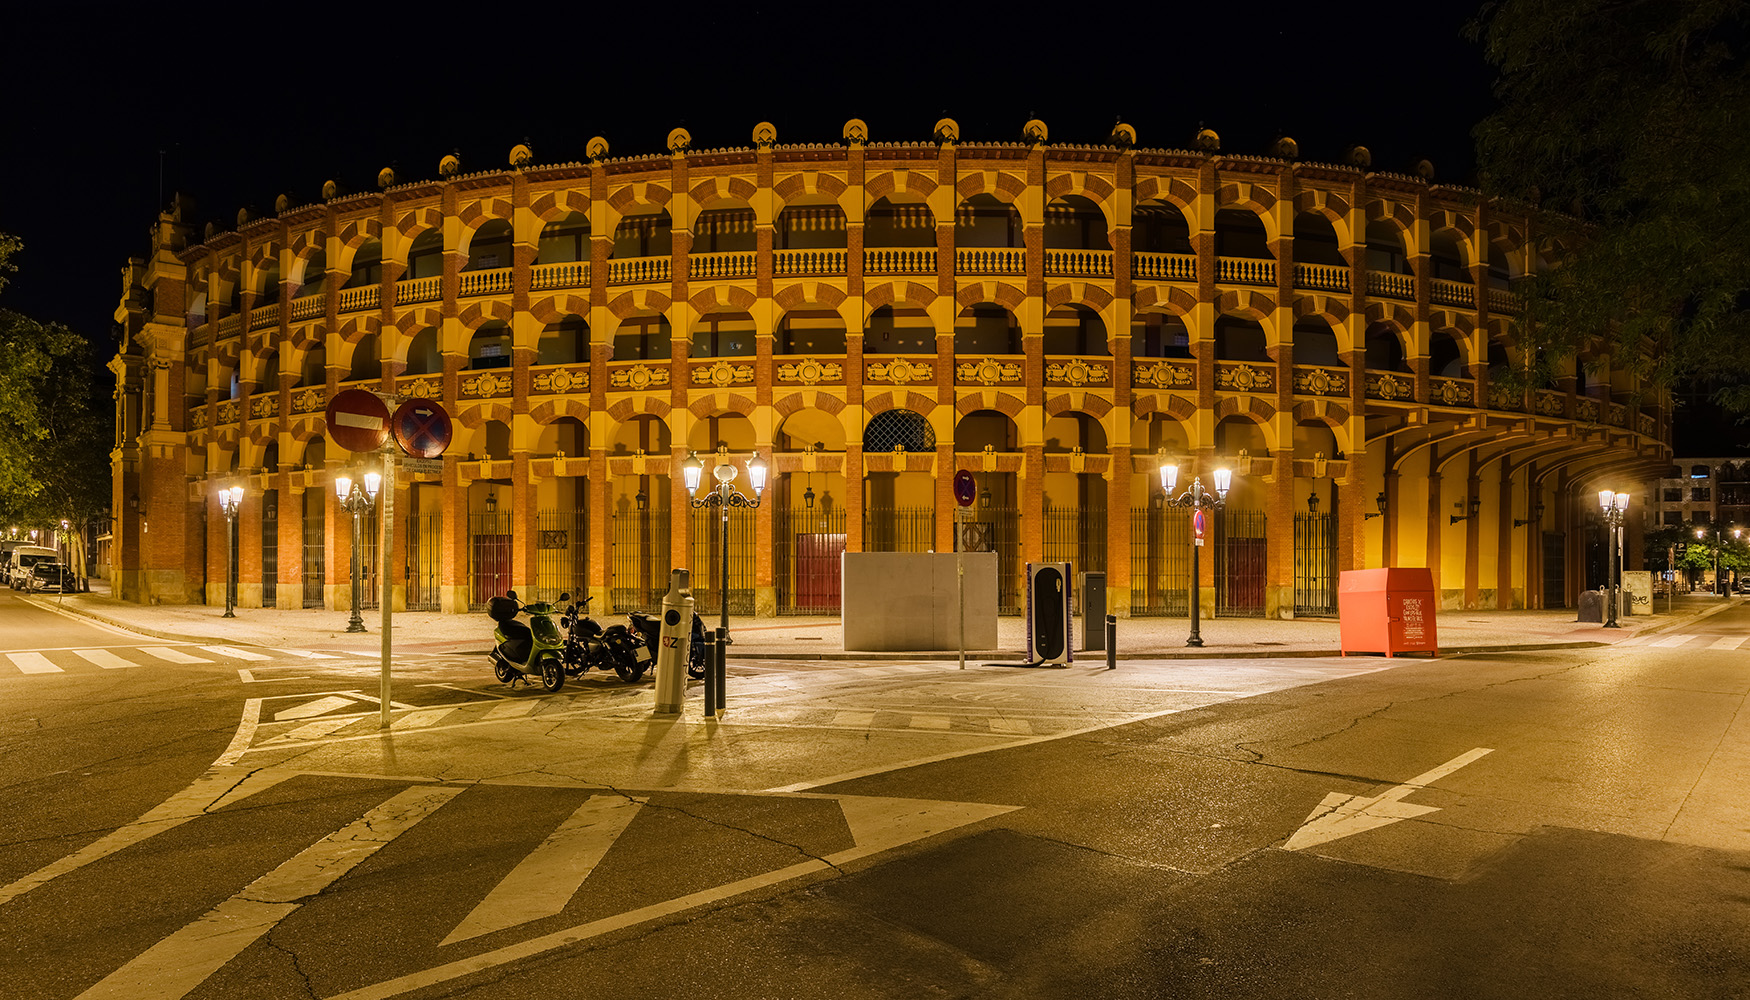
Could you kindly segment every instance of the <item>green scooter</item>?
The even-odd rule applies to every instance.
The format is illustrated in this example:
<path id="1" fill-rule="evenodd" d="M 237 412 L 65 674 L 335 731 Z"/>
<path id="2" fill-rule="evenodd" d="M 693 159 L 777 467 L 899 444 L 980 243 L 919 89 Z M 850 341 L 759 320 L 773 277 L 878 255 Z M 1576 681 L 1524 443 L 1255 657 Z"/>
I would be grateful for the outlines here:
<path id="1" fill-rule="evenodd" d="M 538 677 L 546 691 L 555 692 L 562 688 L 565 680 L 564 648 L 565 639 L 553 618 L 561 612 L 556 605 L 544 602 L 521 604 L 514 590 L 504 596 L 491 598 L 487 613 L 498 624 L 493 633 L 497 643 L 489 655 L 493 663 L 495 676 L 501 682 L 513 685 L 519 679 L 527 681 L 530 675 Z M 515 619 L 519 613 L 527 613 L 531 624 L 525 625 Z M 569 593 L 560 596 L 560 604 L 569 600 Z"/>

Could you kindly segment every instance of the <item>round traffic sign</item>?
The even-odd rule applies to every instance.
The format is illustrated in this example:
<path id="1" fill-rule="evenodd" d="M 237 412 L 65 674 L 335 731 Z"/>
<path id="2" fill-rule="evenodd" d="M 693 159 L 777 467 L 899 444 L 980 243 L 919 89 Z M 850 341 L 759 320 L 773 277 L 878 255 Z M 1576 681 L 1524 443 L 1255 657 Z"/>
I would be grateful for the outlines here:
<path id="1" fill-rule="evenodd" d="M 399 405 L 390 423 L 396 440 L 407 454 L 421 458 L 436 458 L 442 455 L 451 441 L 452 429 L 448 414 L 440 404 L 431 400 L 411 400 Z"/>
<path id="2" fill-rule="evenodd" d="M 973 474 L 967 470 L 958 470 L 953 479 L 953 487 L 956 499 L 961 507 L 970 507 L 976 498 L 976 484 Z"/>
<path id="3" fill-rule="evenodd" d="M 349 389 L 338 393 L 328 405 L 325 416 L 328 433 L 338 446 L 353 452 L 372 451 L 381 446 L 389 434 L 387 406 L 376 394 L 361 389 Z"/>

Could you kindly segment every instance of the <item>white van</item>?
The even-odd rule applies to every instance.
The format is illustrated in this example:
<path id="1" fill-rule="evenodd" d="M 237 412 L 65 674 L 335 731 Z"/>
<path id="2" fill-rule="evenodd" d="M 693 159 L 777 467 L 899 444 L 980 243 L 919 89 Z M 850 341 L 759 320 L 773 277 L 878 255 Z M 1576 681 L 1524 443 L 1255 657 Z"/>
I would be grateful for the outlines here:
<path id="1" fill-rule="evenodd" d="M 58 550 L 42 546 L 26 545 L 19 545 L 12 550 L 6 565 L 7 581 L 13 590 L 23 590 L 36 564 L 40 562 L 59 562 L 60 554 Z"/>

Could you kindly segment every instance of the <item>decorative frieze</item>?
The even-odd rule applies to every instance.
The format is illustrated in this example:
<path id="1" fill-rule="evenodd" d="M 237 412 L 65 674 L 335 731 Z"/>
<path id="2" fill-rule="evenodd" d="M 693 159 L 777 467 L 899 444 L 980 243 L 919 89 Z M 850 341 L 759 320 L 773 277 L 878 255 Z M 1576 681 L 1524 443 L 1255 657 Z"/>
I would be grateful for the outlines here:
<path id="1" fill-rule="evenodd" d="M 993 358 L 985 358 L 960 362 L 956 366 L 956 382 L 961 383 L 971 383 L 992 386 L 1002 384 L 1017 384 L 1022 381 L 1023 371 L 1020 363 Z"/>
<path id="2" fill-rule="evenodd" d="M 1064 385 L 1080 387 L 1088 385 L 1109 386 L 1111 369 L 1107 364 L 1078 359 L 1073 361 L 1048 363 L 1045 367 L 1045 380 L 1047 384 Z"/>
<path id="3" fill-rule="evenodd" d="M 1475 394 L 1473 385 L 1467 381 L 1455 379 L 1436 378 L 1431 380 L 1430 402 L 1446 406 L 1474 406 Z"/>
<path id="4" fill-rule="evenodd" d="M 304 414 L 325 411 L 327 402 L 326 386 L 307 386 L 293 390 L 291 398 L 291 405 L 293 414 Z"/>
<path id="5" fill-rule="evenodd" d="M 867 380 L 881 383 L 902 384 L 931 381 L 934 377 L 934 366 L 932 362 L 914 361 L 904 358 L 900 358 L 890 361 L 867 362 L 866 367 Z"/>
<path id="6" fill-rule="evenodd" d="M 1220 365 L 1216 367 L 1215 378 L 1217 387 L 1224 390 L 1244 392 L 1267 392 L 1273 390 L 1275 383 L 1275 373 L 1273 368 L 1241 363 L 1237 364 Z"/>
<path id="7" fill-rule="evenodd" d="M 693 366 L 691 373 L 692 383 L 697 386 L 709 386 L 719 388 L 726 388 L 732 385 L 751 383 L 754 379 L 754 366 L 750 364 L 734 364 L 721 360 L 711 363 Z"/>
<path id="8" fill-rule="evenodd" d="M 823 383 L 842 383 L 844 378 L 844 367 L 842 363 L 834 361 L 818 361 L 812 358 L 807 358 L 796 361 L 777 364 L 775 369 L 776 377 L 779 382 L 799 383 L 806 385 L 813 385 Z"/>
<path id="9" fill-rule="evenodd" d="M 1189 364 L 1175 364 L 1164 361 L 1158 362 L 1133 362 L 1133 386 L 1141 388 L 1191 388 L 1196 386 L 1195 368 Z"/>
<path id="10" fill-rule="evenodd" d="M 1409 400 L 1413 395 L 1413 383 L 1408 379 L 1389 373 L 1367 374 L 1365 382 L 1365 393 L 1367 398 L 1388 401 Z"/>
<path id="11" fill-rule="evenodd" d="M 590 384 L 590 372 L 587 364 L 533 370 L 531 380 L 532 392 L 538 394 L 562 394 L 588 391 Z"/>
<path id="12" fill-rule="evenodd" d="M 623 367 L 615 368 L 610 371 L 610 386 L 615 389 L 628 389 L 634 391 L 641 391 L 655 387 L 669 386 L 671 379 L 670 373 L 667 367 L 654 367 L 640 363 Z"/>
<path id="13" fill-rule="evenodd" d="M 482 399 L 507 397 L 511 395 L 513 383 L 509 373 L 501 371 L 485 371 L 464 375 L 461 379 L 459 387 L 459 397 L 465 399 Z"/>
<path id="14" fill-rule="evenodd" d="M 1556 390 L 1540 390 L 1535 391 L 1534 398 L 1534 411 L 1540 415 L 1551 416 L 1562 416 L 1565 410 L 1564 395 Z"/>
<path id="15" fill-rule="evenodd" d="M 1324 396 L 1345 396 L 1348 392 L 1349 375 L 1346 370 L 1322 367 L 1297 367 L 1293 368 L 1293 384 L 1295 393 Z"/>
<path id="16" fill-rule="evenodd" d="M 404 396 L 417 399 L 440 399 L 442 395 L 442 386 L 441 375 L 421 375 L 419 376 L 402 376 L 397 379 L 397 391 Z"/>

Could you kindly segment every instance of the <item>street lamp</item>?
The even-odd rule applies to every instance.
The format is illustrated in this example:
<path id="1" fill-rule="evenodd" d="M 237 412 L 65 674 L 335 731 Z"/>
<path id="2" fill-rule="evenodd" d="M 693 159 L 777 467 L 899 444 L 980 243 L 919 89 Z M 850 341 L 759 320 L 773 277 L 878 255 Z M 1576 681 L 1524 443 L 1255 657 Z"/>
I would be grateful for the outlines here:
<path id="1" fill-rule="evenodd" d="M 1599 491 L 1598 498 L 1606 532 L 1606 543 L 1608 551 L 1606 588 L 1608 605 L 1604 627 L 1618 629 L 1617 562 L 1617 540 L 1630 498 L 1628 493 L 1617 493 L 1609 489 Z"/>
<path id="2" fill-rule="evenodd" d="M 1714 584 L 1716 596 L 1722 595 L 1729 596 L 1729 591 L 1724 588 L 1722 578 L 1720 566 L 1721 545 L 1723 541 L 1723 530 L 1717 523 L 1713 528 L 1713 547 L 1715 580 Z M 1704 540 L 1708 530 L 1704 528 L 1697 528 L 1695 533 L 1698 540 Z M 1741 538 L 1742 528 L 1733 527 L 1732 532 L 1734 539 Z"/>
<path id="3" fill-rule="evenodd" d="M 351 615 L 346 631 L 350 633 L 367 632 L 360 615 L 361 591 L 360 540 L 363 515 L 374 507 L 381 480 L 377 472 L 366 472 L 362 488 L 349 477 L 342 475 L 336 476 L 335 487 L 340 506 L 353 515 L 351 570 Z"/>
<path id="4" fill-rule="evenodd" d="M 705 715 L 721 714 L 725 707 L 726 653 L 728 642 L 728 590 L 729 508 L 734 507 L 758 508 L 765 484 L 767 466 L 757 455 L 749 459 L 746 470 L 755 496 L 751 500 L 732 486 L 737 474 L 736 466 L 729 462 L 716 466 L 712 474 L 718 484 L 701 496 L 699 492 L 704 466 L 694 451 L 683 463 L 683 475 L 692 508 L 701 508 L 716 505 L 721 512 L 720 587 L 719 591 L 720 623 L 715 636 L 715 655 L 708 661 L 712 664 L 706 675 Z"/>
<path id="5" fill-rule="evenodd" d="M 235 595 L 237 584 L 237 544 L 236 519 L 244 491 L 241 485 L 219 490 L 219 498 L 222 510 L 227 523 L 227 563 L 226 608 L 222 617 L 235 618 L 234 609 L 236 605 Z"/>
<path id="6" fill-rule="evenodd" d="M 1213 494 L 1204 491 L 1200 478 L 1194 478 L 1191 488 L 1174 498 L 1178 470 L 1176 464 L 1162 463 L 1159 468 L 1163 490 L 1170 505 L 1193 508 L 1194 524 L 1189 596 L 1190 632 L 1186 645 L 1197 648 L 1203 645 L 1199 630 L 1200 608 L 1199 549 L 1202 543 L 1201 519 L 1205 510 L 1224 509 L 1231 482 L 1231 471 L 1225 468 L 1217 468 L 1213 474 L 1215 489 Z"/>

